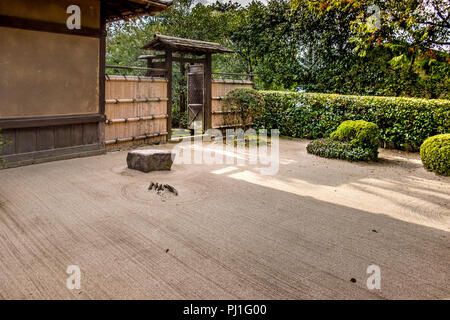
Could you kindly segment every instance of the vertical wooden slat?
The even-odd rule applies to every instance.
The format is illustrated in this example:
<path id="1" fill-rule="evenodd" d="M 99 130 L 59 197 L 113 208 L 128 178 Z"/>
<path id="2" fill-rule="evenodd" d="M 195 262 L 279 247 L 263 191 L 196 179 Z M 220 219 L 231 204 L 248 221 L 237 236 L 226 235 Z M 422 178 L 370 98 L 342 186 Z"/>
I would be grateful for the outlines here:
<path id="1" fill-rule="evenodd" d="M 60 126 L 55 128 L 55 148 L 63 148 L 70 147 L 71 145 L 71 126 Z M 94 124 L 92 124 L 96 126 L 98 125 Z"/>
<path id="2" fill-rule="evenodd" d="M 37 145 L 39 151 L 48 150 L 55 148 L 54 141 L 54 127 L 42 127 L 44 128 L 39 128 L 38 133 L 38 141 Z"/>
<path id="3" fill-rule="evenodd" d="M 17 153 L 24 153 L 37 151 L 36 143 L 37 144 L 36 128 L 31 128 L 29 129 L 21 129 L 18 131 L 17 138 Z"/>
<path id="4" fill-rule="evenodd" d="M 104 115 L 106 107 L 105 105 L 106 85 L 105 69 L 106 61 L 106 38 L 107 34 L 106 27 L 105 4 L 101 1 L 100 14 L 100 21 L 101 33 L 100 42 L 99 65 L 99 113 Z M 105 139 L 105 123 L 102 122 L 97 124 L 97 132 L 98 140 L 97 142 L 101 144 L 102 148 L 106 148 L 104 143 Z M 83 132 L 85 131 L 81 130 Z"/>

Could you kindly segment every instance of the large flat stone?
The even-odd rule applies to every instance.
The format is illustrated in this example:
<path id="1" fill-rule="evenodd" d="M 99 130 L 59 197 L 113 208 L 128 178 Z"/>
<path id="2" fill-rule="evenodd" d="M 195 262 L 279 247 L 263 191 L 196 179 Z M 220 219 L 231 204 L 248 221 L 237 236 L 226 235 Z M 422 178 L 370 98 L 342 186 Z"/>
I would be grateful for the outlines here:
<path id="1" fill-rule="evenodd" d="M 130 151 L 127 156 L 127 162 L 128 168 L 141 171 L 146 173 L 152 171 L 170 170 L 174 160 L 175 154 L 168 150 L 162 150 L 149 149 L 145 150 L 138 150 Z"/>

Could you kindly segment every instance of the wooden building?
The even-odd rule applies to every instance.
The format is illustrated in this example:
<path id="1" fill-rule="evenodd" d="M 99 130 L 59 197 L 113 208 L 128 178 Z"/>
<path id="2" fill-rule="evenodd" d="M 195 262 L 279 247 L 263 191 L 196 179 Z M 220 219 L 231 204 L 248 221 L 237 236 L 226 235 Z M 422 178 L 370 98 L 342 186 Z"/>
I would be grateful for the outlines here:
<path id="1" fill-rule="evenodd" d="M 8 167 L 46 161 L 99 154 L 105 151 L 104 135 L 105 117 L 105 51 L 106 23 L 144 14 L 153 15 L 168 8 L 173 1 L 163 0 L 17 0 L 12 1 L 0 0 L 0 124 L 1 134 L 9 143 L 0 153 Z M 67 9 L 74 4 L 80 8 L 81 28 L 69 29 L 67 22 L 73 12 Z"/>

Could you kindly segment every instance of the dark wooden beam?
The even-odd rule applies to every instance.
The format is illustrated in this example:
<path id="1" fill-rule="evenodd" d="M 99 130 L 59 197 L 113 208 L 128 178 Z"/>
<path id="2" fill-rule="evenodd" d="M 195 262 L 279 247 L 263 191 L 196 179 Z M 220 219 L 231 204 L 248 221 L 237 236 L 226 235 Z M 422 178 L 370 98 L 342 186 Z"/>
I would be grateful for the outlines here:
<path id="1" fill-rule="evenodd" d="M 147 67 L 148 69 L 152 68 L 153 58 L 147 58 Z M 146 75 L 147 77 L 151 77 L 152 73 L 152 71 L 151 70 L 147 70 Z"/>
<path id="2" fill-rule="evenodd" d="M 41 127 L 62 125 L 91 123 L 104 122 L 105 120 L 105 114 L 84 114 L 82 115 L 56 116 L 42 117 L 15 118 L 13 119 L 0 119 L 0 128 L 5 129 L 22 128 L 26 128 Z"/>
<path id="3" fill-rule="evenodd" d="M 151 59 L 163 59 L 167 56 L 165 54 L 163 55 L 142 55 L 138 57 L 138 59 L 143 60 L 148 59 L 146 60 Z"/>
<path id="4" fill-rule="evenodd" d="M 102 33 L 101 29 L 90 28 L 88 27 L 83 27 L 80 29 L 69 30 L 66 24 L 63 24 L 36 20 L 0 15 L 0 27 L 6 27 L 23 29 L 37 31 L 67 34 L 82 36 L 95 37 L 101 37 Z"/>
<path id="5" fill-rule="evenodd" d="M 105 4 L 101 2 L 100 15 L 100 24 L 101 32 L 100 41 L 99 64 L 99 113 L 104 116 L 106 107 L 106 56 L 106 39 L 107 35 L 106 18 Z M 103 148 L 105 147 L 104 141 L 105 139 L 105 124 L 103 121 L 98 123 L 97 129 L 98 133 L 99 141 Z"/>
<path id="6" fill-rule="evenodd" d="M 104 154 L 106 152 L 103 146 L 99 143 L 85 145 L 72 147 L 55 149 L 39 151 L 27 153 L 17 154 L 2 156 L 6 163 L 5 167 L 8 168 L 34 164 L 52 161 L 64 160 L 74 158 L 86 157 Z"/>
<path id="7" fill-rule="evenodd" d="M 198 58 L 191 58 L 177 57 L 173 57 L 173 61 L 177 62 L 186 63 L 205 63 L 206 61 L 206 59 Z"/>
<path id="8" fill-rule="evenodd" d="M 100 43 L 99 62 L 99 114 L 105 114 L 105 87 L 106 87 L 105 83 L 106 79 L 105 80 L 106 66 L 106 38 L 107 34 L 106 27 L 105 6 L 103 2 L 101 5 L 100 21 L 101 31 Z"/>

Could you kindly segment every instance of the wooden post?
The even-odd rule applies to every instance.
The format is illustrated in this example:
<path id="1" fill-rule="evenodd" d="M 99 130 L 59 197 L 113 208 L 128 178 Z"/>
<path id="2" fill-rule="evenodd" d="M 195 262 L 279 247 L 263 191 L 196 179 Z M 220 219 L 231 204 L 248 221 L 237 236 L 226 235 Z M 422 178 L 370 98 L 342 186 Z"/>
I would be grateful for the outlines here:
<path id="1" fill-rule="evenodd" d="M 152 58 L 148 58 L 146 59 L 147 61 L 147 68 L 152 68 L 152 64 L 153 60 Z M 152 76 L 152 72 L 149 70 L 147 70 L 146 75 L 147 77 L 151 77 Z"/>
<path id="2" fill-rule="evenodd" d="M 168 97 L 167 106 L 167 113 L 168 117 L 167 120 L 167 124 L 168 140 L 172 139 L 171 138 L 171 132 L 172 110 L 172 71 L 173 57 L 172 50 L 167 49 L 166 53 L 165 64 L 167 71 L 167 99 Z"/>
<path id="3" fill-rule="evenodd" d="M 105 124 L 104 119 L 105 111 L 106 105 L 105 107 L 106 81 L 106 73 L 105 69 L 106 61 L 106 38 L 107 34 L 106 27 L 105 8 L 102 2 L 100 10 L 101 30 L 101 34 L 99 39 L 100 43 L 99 52 L 99 114 L 101 115 L 101 119 L 98 124 L 97 132 L 99 141 L 98 142 L 104 149 L 105 131 Z"/>
<path id="4" fill-rule="evenodd" d="M 179 103 L 180 109 L 180 119 L 183 117 L 186 111 L 186 102 L 185 89 L 187 85 L 186 72 L 185 62 L 181 61 L 180 62 L 180 71 L 181 75 L 179 85 L 180 89 L 181 87 Z M 184 55 L 181 56 L 184 57 Z"/>
<path id="5" fill-rule="evenodd" d="M 203 126 L 205 131 L 212 127 L 212 57 L 211 53 L 206 53 L 206 60 L 204 66 L 204 118 L 203 116 L 204 122 Z"/>

